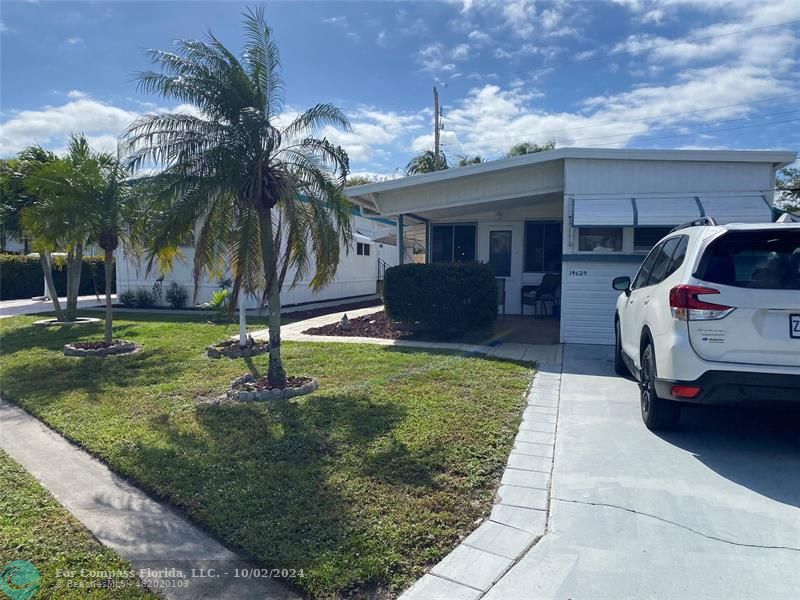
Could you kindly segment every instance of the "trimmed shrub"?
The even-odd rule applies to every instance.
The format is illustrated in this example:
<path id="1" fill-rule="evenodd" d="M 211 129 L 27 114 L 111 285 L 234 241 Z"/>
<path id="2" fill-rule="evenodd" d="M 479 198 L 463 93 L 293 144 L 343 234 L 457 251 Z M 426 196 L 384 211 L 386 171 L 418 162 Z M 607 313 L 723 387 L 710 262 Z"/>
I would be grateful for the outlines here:
<path id="1" fill-rule="evenodd" d="M 135 293 L 136 308 L 149 308 L 154 306 L 158 300 L 157 294 L 153 291 L 146 288 L 138 288 Z"/>
<path id="2" fill-rule="evenodd" d="M 165 295 L 167 301 L 173 309 L 180 309 L 184 307 L 187 301 L 188 297 L 187 291 L 176 283 L 172 282 Z"/>
<path id="3" fill-rule="evenodd" d="M 119 303 L 123 306 L 129 308 L 135 308 L 136 306 L 137 298 L 136 291 L 132 289 L 129 289 L 119 294 L 118 299 Z"/>
<path id="4" fill-rule="evenodd" d="M 42 271 L 38 258 L 21 255 L 0 254 L 0 300 L 24 299 L 42 295 L 44 288 Z M 79 291 L 79 295 L 103 295 L 105 291 L 105 278 L 104 261 L 102 257 L 84 257 Z M 66 275 L 65 262 L 62 257 L 54 257 L 52 268 L 55 287 L 58 294 L 62 297 L 66 295 Z M 115 286 L 115 281 L 112 281 L 112 290 Z"/>
<path id="5" fill-rule="evenodd" d="M 461 331 L 482 328 L 493 323 L 497 315 L 497 288 L 493 273 L 487 265 L 478 263 L 437 263 L 433 264 L 410 264 L 391 267 L 385 271 L 384 302 L 387 315 L 393 320 L 410 325 L 420 325 L 437 329 Z"/>

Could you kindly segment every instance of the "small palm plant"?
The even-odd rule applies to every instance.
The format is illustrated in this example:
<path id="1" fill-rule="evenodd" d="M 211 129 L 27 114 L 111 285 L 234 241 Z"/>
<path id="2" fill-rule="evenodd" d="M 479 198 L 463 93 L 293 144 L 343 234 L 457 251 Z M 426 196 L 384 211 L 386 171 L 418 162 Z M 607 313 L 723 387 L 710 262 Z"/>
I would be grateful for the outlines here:
<path id="1" fill-rule="evenodd" d="M 194 269 L 195 287 L 203 274 L 215 272 L 226 262 L 233 276 L 231 306 L 236 306 L 240 293 L 263 294 L 269 307 L 269 384 L 284 385 L 287 379 L 281 358 L 280 329 L 280 291 L 289 266 L 294 269 L 293 286 L 314 269 L 310 285 L 317 290 L 334 278 L 339 260 L 339 244 L 348 245 L 352 237 L 350 206 L 341 192 L 350 165 L 345 150 L 313 134 L 326 125 L 349 131 L 349 123 L 341 111 L 331 104 L 318 104 L 290 120 L 284 113 L 283 83 L 280 73 L 279 53 L 261 7 L 244 13 L 244 48 L 239 58 L 210 33 L 205 41 L 189 40 L 179 41 L 175 52 L 152 50 L 147 54 L 162 69 L 137 74 L 140 90 L 194 106 L 197 112 L 147 114 L 132 124 L 125 135 L 131 146 L 130 164 L 136 167 L 156 165 L 161 170 L 151 179 L 158 197 L 151 209 L 150 267 L 156 259 L 164 269 L 176 254 L 179 245 L 200 222 L 200 230 L 195 242 Z"/>
<path id="2" fill-rule="evenodd" d="M 430 173 L 441 170 L 448 169 L 449 165 L 446 157 L 444 153 L 440 152 L 438 159 L 432 150 L 425 150 L 425 151 L 411 159 L 406 166 L 406 175 L 413 175 L 425 173 Z"/>

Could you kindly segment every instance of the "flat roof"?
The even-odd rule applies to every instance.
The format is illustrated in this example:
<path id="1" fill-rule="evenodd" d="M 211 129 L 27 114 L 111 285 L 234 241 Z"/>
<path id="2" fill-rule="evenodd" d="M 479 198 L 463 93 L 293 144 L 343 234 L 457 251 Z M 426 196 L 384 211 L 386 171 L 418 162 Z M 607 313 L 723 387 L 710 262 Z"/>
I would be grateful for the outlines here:
<path id="1" fill-rule="evenodd" d="M 737 150 L 670 150 L 648 149 L 584 148 L 572 148 L 568 147 L 489 161 L 480 164 L 451 168 L 436 172 L 403 177 L 374 183 L 345 188 L 346 197 L 354 199 L 371 194 L 464 177 L 507 170 L 536 164 L 567 159 L 606 159 L 629 160 L 670 161 L 737 162 L 746 162 L 769 163 L 781 168 L 790 164 L 798 157 L 794 151 Z"/>

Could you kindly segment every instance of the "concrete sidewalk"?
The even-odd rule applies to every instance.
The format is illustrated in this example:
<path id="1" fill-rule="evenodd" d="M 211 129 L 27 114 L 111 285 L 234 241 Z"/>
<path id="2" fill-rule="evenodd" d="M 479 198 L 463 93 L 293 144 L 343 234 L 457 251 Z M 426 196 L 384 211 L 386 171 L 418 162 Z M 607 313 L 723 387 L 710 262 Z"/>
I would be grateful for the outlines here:
<path id="1" fill-rule="evenodd" d="M 28 299 L 18 299 L 16 300 L 8 300 L 0 302 L 0 319 L 27 314 L 33 314 L 53 312 L 53 305 L 51 300 L 44 301 Z M 78 308 L 82 309 L 96 306 L 105 302 L 105 296 L 86 295 L 78 297 Z M 66 305 L 66 298 L 59 298 L 62 308 Z M 112 295 L 112 299 L 116 302 L 116 295 Z"/>
<path id="2" fill-rule="evenodd" d="M 0 447 L 25 468 L 97 537 L 99 541 L 130 561 L 142 578 L 153 582 L 154 590 L 172 599 L 247 600 L 284 599 L 297 597 L 278 581 L 270 578 L 234 578 L 234 569 L 254 568 L 166 505 L 156 501 L 112 472 L 103 464 L 75 446 L 21 409 L 0 399 Z M 209 569 L 214 569 L 215 576 L 204 576 Z M 178 570 L 180 574 L 169 573 L 170 568 Z"/>

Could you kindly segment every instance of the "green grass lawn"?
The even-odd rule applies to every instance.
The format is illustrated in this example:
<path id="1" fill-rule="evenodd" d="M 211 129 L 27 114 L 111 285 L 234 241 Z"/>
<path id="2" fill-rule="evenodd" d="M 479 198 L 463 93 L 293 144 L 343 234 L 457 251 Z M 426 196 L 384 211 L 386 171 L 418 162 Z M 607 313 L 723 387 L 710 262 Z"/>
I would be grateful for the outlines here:
<path id="1" fill-rule="evenodd" d="M 10 560 L 27 560 L 34 564 L 41 577 L 39 591 L 33 598 L 84 599 L 140 599 L 155 599 L 144 587 L 137 587 L 138 580 L 121 577 L 109 578 L 118 588 L 78 588 L 76 584 L 90 585 L 102 582 L 105 578 L 81 576 L 80 571 L 132 571 L 131 565 L 99 542 L 38 483 L 32 476 L 6 454 L 0 450 L 0 554 L 0 567 Z M 77 572 L 74 578 L 64 573 L 68 571 Z"/>
<path id="2" fill-rule="evenodd" d="M 266 566 L 301 570 L 305 576 L 291 582 L 310 597 L 397 594 L 456 544 L 488 510 L 517 428 L 530 370 L 512 363 L 457 355 L 351 344 L 283 343 L 287 373 L 319 377 L 320 391 L 287 403 L 212 403 L 232 379 L 248 369 L 243 361 L 206 359 L 204 347 L 238 331 L 235 325 L 212 325 L 194 317 L 127 315 L 115 320 L 115 337 L 141 342 L 145 349 L 133 355 L 104 358 L 65 358 L 61 352 L 64 342 L 99 337 L 102 326 L 67 330 L 32 327 L 40 315 L 0 320 L 0 389 L 3 394 L 156 495 L 166 497 L 230 546 Z M 263 373 L 267 357 L 257 357 L 251 365 Z"/>

